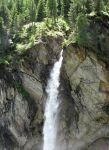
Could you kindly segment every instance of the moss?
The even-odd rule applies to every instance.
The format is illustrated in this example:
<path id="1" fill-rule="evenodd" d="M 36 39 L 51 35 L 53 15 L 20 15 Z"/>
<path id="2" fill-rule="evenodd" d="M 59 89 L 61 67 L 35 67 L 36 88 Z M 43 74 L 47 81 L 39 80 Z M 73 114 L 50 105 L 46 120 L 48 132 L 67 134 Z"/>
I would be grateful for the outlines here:
<path id="1" fill-rule="evenodd" d="M 15 83 L 15 87 L 16 87 L 19 93 L 22 93 L 20 94 L 24 97 L 22 98 L 28 98 L 29 96 L 28 92 L 26 91 L 25 90 L 22 84 L 20 83 Z"/>
<path id="2" fill-rule="evenodd" d="M 0 57 L 0 66 L 1 64 L 8 65 L 12 62 L 13 58 L 14 57 L 10 54 L 11 55 L 8 55 Z"/>

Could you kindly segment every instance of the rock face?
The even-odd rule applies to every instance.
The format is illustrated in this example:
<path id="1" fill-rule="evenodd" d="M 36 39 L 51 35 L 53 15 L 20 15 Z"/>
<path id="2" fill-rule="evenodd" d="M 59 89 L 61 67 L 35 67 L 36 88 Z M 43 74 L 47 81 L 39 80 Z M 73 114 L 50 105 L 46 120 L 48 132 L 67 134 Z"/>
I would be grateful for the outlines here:
<path id="1" fill-rule="evenodd" d="M 104 65 L 103 62 L 98 61 L 96 57 L 91 53 L 87 52 L 83 49 L 76 47 L 69 46 L 66 51 L 64 55 L 64 62 L 63 67 L 64 65 L 64 70 L 66 73 L 66 77 L 69 81 L 69 82 L 71 89 L 71 96 L 73 99 L 77 114 L 78 114 L 78 120 L 76 125 L 76 129 L 73 128 L 71 124 L 70 128 L 70 132 L 69 137 L 70 135 L 69 143 L 69 149 L 88 149 L 88 145 L 89 145 L 98 139 L 102 138 L 103 137 L 107 138 L 109 134 L 109 121 L 108 123 L 109 117 L 108 109 L 109 105 L 109 83 L 108 72 L 105 67 L 105 63 Z M 96 143 L 94 148 L 94 146 L 92 146 L 94 150 L 99 149 L 99 145 L 97 149 L 96 147 L 97 147 Z M 107 150 L 106 145 L 105 148 Z"/>
<path id="2" fill-rule="evenodd" d="M 13 80 L 14 82 L 13 76 L 9 73 L 11 72 L 5 72 L 4 70 L 4 77 L 1 76 L 0 83 L 0 134 L 0 143 L 1 149 L 5 149 L 5 147 L 10 150 L 15 148 L 15 147 L 19 145 L 19 146 L 23 146 L 25 143 L 27 139 L 26 134 L 26 130 L 30 123 L 30 119 L 29 121 L 28 116 L 29 111 L 27 102 L 21 95 L 14 87 L 12 82 L 11 81 L 7 82 L 9 80 Z"/>
<path id="3" fill-rule="evenodd" d="M 108 150 L 109 146 L 109 139 L 109 95 L 109 73 L 105 66 L 105 64 L 97 58 L 94 54 L 76 46 L 70 45 L 64 51 L 64 59 L 62 68 L 59 92 L 60 109 L 59 116 L 59 135 L 58 140 L 59 146 L 59 150 L 101 150 L 100 149 Z M 30 49 L 20 56 L 19 63 L 13 66 L 0 66 L 0 150 L 42 150 L 42 132 L 43 124 L 44 116 L 43 118 L 44 107 L 46 96 L 45 88 L 49 77 L 49 73 L 54 63 L 58 58 L 61 48 L 63 37 L 54 38 L 50 37 L 40 40 L 35 46 Z"/>
<path id="4" fill-rule="evenodd" d="M 63 37 L 55 38 L 49 36 L 47 39 L 43 39 L 36 43 L 36 44 L 33 48 L 29 49 L 26 53 L 21 56 L 20 55 L 19 63 L 8 67 L 4 66 L 0 66 L 0 150 L 37 150 L 35 149 L 40 150 L 42 145 L 42 137 L 43 117 L 44 101 L 46 97 L 45 88 L 49 74 L 49 72 L 52 66 L 57 59 L 61 49 L 61 44 L 63 40 Z"/>

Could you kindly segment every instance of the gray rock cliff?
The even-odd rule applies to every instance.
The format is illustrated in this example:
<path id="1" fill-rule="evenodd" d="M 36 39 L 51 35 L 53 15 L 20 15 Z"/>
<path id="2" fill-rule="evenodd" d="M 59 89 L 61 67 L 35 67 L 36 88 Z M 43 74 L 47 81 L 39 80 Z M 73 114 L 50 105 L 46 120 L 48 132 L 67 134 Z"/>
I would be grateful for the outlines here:
<path id="1" fill-rule="evenodd" d="M 64 52 L 64 59 L 61 74 L 61 84 L 59 90 L 60 111 L 59 112 L 59 137 L 58 139 L 59 143 L 62 143 L 59 149 L 72 150 L 100 150 L 102 146 L 104 150 L 108 150 L 109 136 L 109 72 L 106 68 L 105 63 L 101 61 L 92 53 L 87 51 L 83 48 L 79 48 L 78 46 L 69 45 Z M 15 65 L 9 66 L 0 66 L 0 150 L 41 150 L 43 142 L 42 137 L 42 132 L 44 117 L 43 115 L 44 111 L 44 105 L 46 101 L 47 94 L 46 94 L 45 90 L 49 76 L 50 71 L 54 63 L 58 58 L 62 45 L 63 37 L 54 38 L 49 36 L 48 38 L 40 41 L 35 44 L 31 49 L 27 50 L 24 54 L 19 57 L 19 63 Z"/>

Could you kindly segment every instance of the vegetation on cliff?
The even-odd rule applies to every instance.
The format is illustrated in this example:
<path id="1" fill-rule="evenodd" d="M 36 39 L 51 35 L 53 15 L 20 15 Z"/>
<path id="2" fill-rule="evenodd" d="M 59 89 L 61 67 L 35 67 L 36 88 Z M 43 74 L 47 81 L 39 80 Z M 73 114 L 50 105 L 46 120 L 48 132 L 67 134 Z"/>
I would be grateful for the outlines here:
<path id="1" fill-rule="evenodd" d="M 3 58 L 7 58 L 7 54 L 11 57 L 10 55 L 17 51 L 21 53 L 26 50 L 33 46 L 35 42 L 43 36 L 50 35 L 55 36 L 58 34 L 63 34 L 65 38 L 65 44 L 69 45 L 71 43 L 75 43 L 88 49 L 92 50 L 97 53 L 98 56 L 102 55 L 103 57 L 107 56 L 108 52 L 108 47 L 109 25 L 108 18 L 109 20 L 109 1 L 107 0 L 78 0 L 33 0 L 1 0 L 0 3 L 0 51 L 2 58 L 0 58 L 0 63 L 8 62 Z M 104 59 L 107 60 L 107 58 Z"/>

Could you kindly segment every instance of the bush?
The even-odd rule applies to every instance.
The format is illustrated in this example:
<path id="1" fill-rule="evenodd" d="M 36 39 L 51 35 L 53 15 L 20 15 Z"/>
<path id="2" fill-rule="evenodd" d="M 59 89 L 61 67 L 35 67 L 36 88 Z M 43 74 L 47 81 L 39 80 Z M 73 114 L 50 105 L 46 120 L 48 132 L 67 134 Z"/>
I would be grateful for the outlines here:
<path id="1" fill-rule="evenodd" d="M 27 25 L 24 26 L 21 31 L 17 34 L 16 35 L 14 41 L 15 43 L 16 41 L 16 50 L 18 53 L 22 53 L 26 51 L 28 49 L 32 47 L 41 37 L 50 36 L 54 36 L 54 37 L 58 36 L 62 36 L 67 32 L 70 30 L 70 29 L 67 23 L 61 18 L 59 18 L 55 24 L 52 21 L 52 19 L 46 19 L 42 22 L 33 23 L 33 24 L 31 23 Z"/>
<path id="2" fill-rule="evenodd" d="M 76 21 L 75 28 L 73 28 L 73 30 L 70 35 L 67 43 L 76 43 L 82 46 L 89 46 L 90 39 L 91 37 L 89 29 L 90 25 L 90 21 L 87 16 L 88 15 L 86 15 L 82 13 L 80 13 L 77 18 Z"/>
<path id="3" fill-rule="evenodd" d="M 88 41 L 89 37 L 88 29 L 90 24 L 89 20 L 86 15 L 82 14 L 79 14 L 78 18 L 77 16 L 76 30 L 76 42 L 77 40 L 78 44 L 83 45 L 87 45 L 87 43 L 89 40 Z"/>

